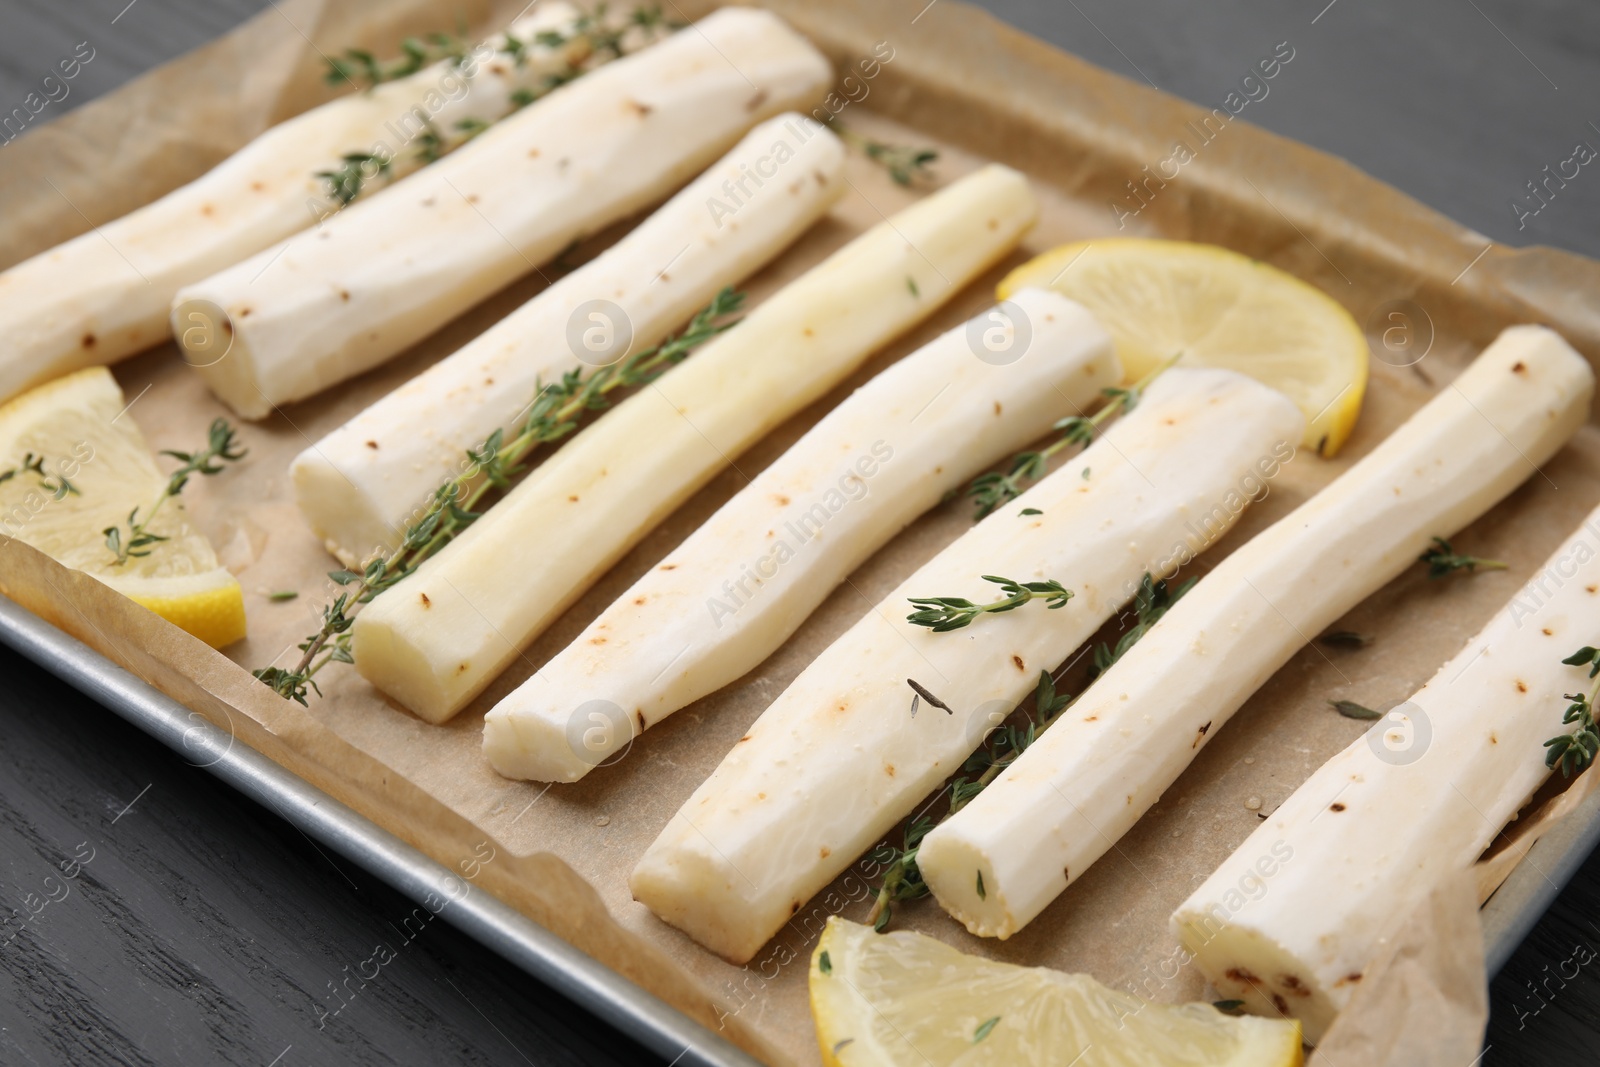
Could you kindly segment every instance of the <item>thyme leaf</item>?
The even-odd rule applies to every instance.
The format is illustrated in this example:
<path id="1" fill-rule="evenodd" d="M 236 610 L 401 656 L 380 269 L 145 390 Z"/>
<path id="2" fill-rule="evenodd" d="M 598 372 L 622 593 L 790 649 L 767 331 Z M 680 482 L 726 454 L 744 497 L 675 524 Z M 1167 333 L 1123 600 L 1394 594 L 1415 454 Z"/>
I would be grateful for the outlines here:
<path id="1" fill-rule="evenodd" d="M 948 714 L 954 715 L 953 709 L 916 680 L 908 678 L 907 683 L 914 693 L 911 714 L 914 718 L 919 700 L 925 700 L 932 706 L 944 711 Z"/>
<path id="2" fill-rule="evenodd" d="M 1372 721 L 1382 719 L 1383 713 L 1367 707 L 1356 702 L 1347 700 L 1327 701 L 1333 707 L 1343 716 L 1352 719 Z"/>
<path id="3" fill-rule="evenodd" d="M 478 136 L 490 128 L 491 123 L 485 120 L 477 118 L 465 118 L 458 121 L 455 125 L 456 130 L 462 133 L 462 143 Z"/>

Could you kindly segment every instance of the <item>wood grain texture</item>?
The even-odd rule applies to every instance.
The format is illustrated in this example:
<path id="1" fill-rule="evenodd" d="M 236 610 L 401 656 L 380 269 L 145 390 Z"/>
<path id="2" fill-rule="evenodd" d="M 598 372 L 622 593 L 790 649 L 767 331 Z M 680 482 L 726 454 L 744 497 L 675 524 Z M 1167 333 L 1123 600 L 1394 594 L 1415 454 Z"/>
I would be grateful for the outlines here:
<path id="1" fill-rule="evenodd" d="M 0 669 L 11 680 L 0 710 L 0 978 L 0 1064 L 105 1064 L 416 1064 L 645 1064 L 662 1062 L 339 857 L 332 856 L 289 825 L 8 651 L 0 651 Z"/>
<path id="2" fill-rule="evenodd" d="M 1538 208 L 1526 186 L 1570 157 L 1578 141 L 1600 149 L 1600 5 L 1573 0 L 1417 0 L 1389 4 L 1355 0 L 1225 0 L 1202 4 L 1166 0 L 976 0 L 981 5 L 1020 28 L 1104 67 L 1209 107 L 1219 106 L 1260 59 L 1286 40 L 1296 53 L 1292 63 L 1240 115 L 1249 122 L 1333 153 L 1493 239 L 1512 245 L 1548 244 L 1600 257 L 1600 159 L 1543 192 L 1549 203 L 1519 223 L 1509 204 L 1515 196 Z"/>
<path id="3" fill-rule="evenodd" d="M 67 95 L 38 113 L 37 121 L 44 122 L 134 78 L 154 66 L 208 42 L 269 5 L 266 0 L 133 0 L 80 0 L 69 5 L 43 0 L 8 0 L 0 20 L 0 113 L 9 114 L 30 91 L 37 90 L 44 76 L 52 73 L 58 60 L 71 54 L 77 45 L 87 41 L 95 55 L 69 83 Z"/>
<path id="4" fill-rule="evenodd" d="M 408 902 L 16 656 L 0 652 L 9 685 L 0 707 L 0 939 L 0 989 L 0 1064 L 611 1064 L 660 1062 L 451 928 L 413 923 Z M 1286 39 L 1298 50 L 1295 65 L 1244 118 L 1339 154 L 1496 240 L 1513 244 L 1546 243 L 1600 256 L 1600 172 L 1545 188 L 1547 204 L 1531 200 L 1525 186 L 1570 156 L 1579 140 L 1599 147 L 1600 9 L 1581 0 L 1416 0 L 1400 7 L 1347 0 L 1232 0 L 1199 6 L 1178 0 L 980 0 L 1006 20 L 1104 66 L 1204 104 L 1217 105 L 1259 57 Z M 8 114 L 79 41 L 91 41 L 96 55 L 41 123 L 215 36 L 264 7 L 265 0 L 95 0 L 68 5 L 42 0 L 11 0 L 0 14 L 0 115 Z M 1592 1064 L 1600 1028 L 1600 854 L 1589 861 L 1494 983 L 1486 1066 Z M 364 986 L 359 973 L 381 943 L 395 955 Z M 80 842 L 95 850 L 76 878 L 65 878 Z M 1519 221 L 1511 200 L 1540 208 Z M 58 896 L 19 929 L 20 916 Z M 906 4 L 908 24 L 926 0 Z"/>

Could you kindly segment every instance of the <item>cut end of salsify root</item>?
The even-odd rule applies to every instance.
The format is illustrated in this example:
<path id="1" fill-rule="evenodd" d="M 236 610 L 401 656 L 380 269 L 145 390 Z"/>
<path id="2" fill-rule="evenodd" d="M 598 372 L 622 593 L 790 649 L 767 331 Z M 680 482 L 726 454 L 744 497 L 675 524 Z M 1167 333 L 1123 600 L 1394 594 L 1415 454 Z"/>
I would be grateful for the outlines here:
<path id="1" fill-rule="evenodd" d="M 1005 940 L 1024 925 L 1008 905 L 1005 894 L 996 887 L 1006 884 L 996 874 L 992 864 L 979 846 L 958 837 L 946 836 L 933 843 L 936 868 L 947 871 L 971 871 L 970 875 L 962 879 L 950 879 L 948 885 L 942 885 L 938 900 L 941 907 L 975 936 Z M 924 852 L 919 849 L 919 863 L 924 857 Z"/>
<path id="2" fill-rule="evenodd" d="M 661 920 L 690 935 L 705 948 L 733 964 L 742 965 L 750 961 L 770 938 L 770 931 L 780 928 L 803 904 L 799 901 L 751 921 L 757 912 L 773 911 L 775 897 L 757 895 L 753 884 L 732 867 L 680 811 L 631 873 L 629 885 L 635 900 L 646 905 Z"/>
<path id="3" fill-rule="evenodd" d="M 468 676 L 474 662 L 469 653 L 462 653 L 458 671 L 442 673 L 432 669 L 423 649 L 438 643 L 435 633 L 380 620 L 369 609 L 357 616 L 354 632 L 359 643 L 358 667 L 364 675 L 380 670 L 384 679 L 383 692 L 425 721 L 437 725 L 445 722 L 455 715 L 463 701 L 461 684 L 452 685 L 452 680 Z M 424 591 L 403 585 L 385 594 L 426 598 L 442 631 L 448 628 L 450 615 L 471 611 L 459 595 L 453 596 L 437 587 Z"/>
<path id="4" fill-rule="evenodd" d="M 1183 946 L 1193 954 L 1200 969 L 1224 999 L 1240 999 L 1246 1012 L 1271 1018 L 1293 1017 L 1301 1022 L 1307 1040 L 1313 1044 L 1320 1040 L 1338 1011 L 1334 997 L 1294 954 L 1254 929 L 1229 922 L 1229 916 L 1220 908 L 1215 915 L 1185 908 L 1174 917 L 1173 925 Z M 1339 979 L 1352 988 L 1362 977 L 1358 971 Z M 1344 989 L 1339 1002 L 1347 1001 L 1352 989 Z"/>
<path id="5" fill-rule="evenodd" d="M 500 704 L 485 715 L 483 752 L 496 772 L 508 778 L 546 782 L 571 783 L 580 780 L 592 769 L 621 756 L 635 736 L 636 713 L 630 714 L 614 703 L 601 699 L 579 703 L 565 720 L 545 715 L 520 715 Z"/>

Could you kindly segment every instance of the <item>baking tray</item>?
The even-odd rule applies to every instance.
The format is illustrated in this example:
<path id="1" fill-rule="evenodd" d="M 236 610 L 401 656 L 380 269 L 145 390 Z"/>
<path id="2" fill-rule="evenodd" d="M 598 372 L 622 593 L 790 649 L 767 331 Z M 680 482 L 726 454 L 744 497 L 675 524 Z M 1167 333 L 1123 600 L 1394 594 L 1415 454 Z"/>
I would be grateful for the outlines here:
<path id="1" fill-rule="evenodd" d="M 313 839 L 361 867 L 419 905 L 455 876 L 450 870 L 259 753 L 230 733 L 198 718 L 189 709 L 10 600 L 0 596 L 0 641 L 281 817 Z M 760 1067 L 758 1060 L 573 947 L 486 892 L 470 891 L 438 912 L 444 920 L 678 1066 Z M 1481 912 L 1489 975 L 1497 973 L 1600 841 L 1600 797 L 1600 792 L 1539 840 Z"/>
<path id="2" fill-rule="evenodd" d="M 1600 359 L 1600 315 L 1587 297 L 1600 289 L 1600 264 L 1547 249 L 1500 249 L 1338 161 L 1242 124 L 1197 161 L 1138 218 L 1133 231 L 1222 243 L 1287 269 L 1343 296 L 1360 318 L 1379 297 L 1411 300 L 1449 318 L 1458 356 L 1486 343 L 1506 321 L 1550 321 L 1594 362 Z M 1026 170 L 1079 204 L 1101 204 L 1120 193 L 1121 180 L 1169 153 L 1168 132 L 1177 117 L 1208 113 L 1089 66 L 951 0 L 922 20 L 914 5 L 851 4 L 845 0 L 768 0 L 843 68 L 865 43 L 891 36 L 901 54 L 873 84 L 871 101 L 854 106 L 909 130 L 936 130 L 945 144 Z M 320 790 L 279 763 L 253 749 L 234 732 L 200 724 L 200 689 L 173 689 L 185 702 L 167 696 L 73 637 L 15 605 L 0 600 L 0 639 L 297 824 L 302 830 L 421 902 L 455 873 L 336 799 L 350 783 L 324 779 Z M 666 1056 L 681 1063 L 751 1063 L 749 1056 L 480 888 L 440 912 L 451 922 Z M 1540 841 L 1482 913 L 1490 964 L 1498 970 L 1600 836 L 1600 797 Z M 92 626 L 46 599 L 34 607 L 101 646 Z M 148 678 L 155 646 L 116 653 Z M 1086 236 L 1106 232 L 1106 218 L 1083 213 Z M 1367 417 L 1372 429 L 1393 424 L 1395 412 L 1381 409 Z M 696 18 L 715 4 L 684 1 L 681 14 Z M 132 205 L 106 201 L 93 209 L 116 213 Z M 1352 281 L 1334 261 L 1362 266 Z M 384 820 L 404 816 L 368 807 Z M 46 205 L 28 219 L 46 219 Z"/>

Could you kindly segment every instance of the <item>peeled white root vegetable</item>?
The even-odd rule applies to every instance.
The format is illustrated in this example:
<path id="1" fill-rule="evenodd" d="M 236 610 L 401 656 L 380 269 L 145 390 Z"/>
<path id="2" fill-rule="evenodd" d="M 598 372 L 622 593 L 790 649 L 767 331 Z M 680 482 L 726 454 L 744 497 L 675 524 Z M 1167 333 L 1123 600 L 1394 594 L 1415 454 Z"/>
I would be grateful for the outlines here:
<path id="1" fill-rule="evenodd" d="M 408 382 L 299 455 L 291 468 L 299 507 L 312 528 L 347 565 L 397 546 L 412 517 L 438 486 L 459 473 L 468 449 L 480 445 L 494 428 L 510 429 L 535 396 L 539 383 L 555 382 L 565 372 L 610 363 L 653 346 L 713 299 L 718 290 L 756 271 L 825 213 L 843 191 L 843 147 L 837 138 L 809 119 L 789 113 L 757 126 L 727 155 L 602 255 L 565 277 L 455 353 Z M 723 195 L 723 184 L 746 180 L 752 194 L 734 218 L 724 218 L 706 205 Z M 758 186 L 743 177 L 758 167 L 774 173 Z"/>
<path id="2" fill-rule="evenodd" d="M 285 242 L 179 292 L 174 316 L 202 301 L 221 309 L 232 344 L 219 360 L 206 349 L 188 356 L 215 393 L 245 418 L 264 418 L 277 405 L 301 399 L 380 364 L 576 241 L 666 196 L 724 152 L 747 128 L 775 114 L 802 106 L 824 91 L 831 77 L 827 61 L 808 42 L 771 13 L 730 6 L 646 50 L 599 68 L 500 123 L 442 161 L 324 221 L 315 234 Z M 180 321 L 175 327 L 180 343 L 190 348 Z"/>
<path id="3" fill-rule="evenodd" d="M 1539 326 L 1508 328 L 1473 364 L 1378 447 L 1311 500 L 1234 552 L 1161 619 L 987 790 L 922 841 L 918 867 L 940 904 L 976 935 L 1007 937 L 1025 925 L 1121 837 L 1162 794 L 1240 705 L 1307 641 L 1413 563 L 1434 536 L 1448 537 L 1488 510 L 1555 453 L 1587 417 L 1594 379 L 1588 364 L 1556 334 Z"/>
<path id="4" fill-rule="evenodd" d="M 1309 1041 L 1319 1040 L 1399 921 L 1443 878 L 1469 867 L 1548 776 L 1543 741 L 1562 729 L 1563 694 L 1592 689 L 1587 667 L 1560 662 L 1600 636 L 1600 510 L 1550 557 L 1534 579 L 1419 691 L 1314 773 L 1176 910 L 1173 929 L 1218 991 L 1260 1013 L 1301 1018 Z"/>
<path id="5" fill-rule="evenodd" d="M 983 331 L 1005 328 L 994 308 L 946 333 L 874 378 L 836 408 L 597 618 L 575 641 L 487 714 L 484 750 L 497 771 L 509 777 L 574 782 L 649 726 L 745 674 L 777 649 L 850 572 L 906 525 L 990 463 L 1042 436 L 1054 420 L 1086 409 L 1121 376 L 1109 336 L 1082 306 L 1046 290 L 1023 290 L 1003 312 L 1027 325 L 1013 328 L 1014 349 L 991 353 L 981 345 Z"/>
<path id="6" fill-rule="evenodd" d="M 0 400 L 81 367 L 111 363 L 170 339 L 169 312 L 177 291 L 313 225 L 331 210 L 320 172 L 338 167 L 345 153 L 385 150 L 391 157 L 388 181 L 403 176 L 426 162 L 417 138 L 428 118 L 445 141 L 438 150 L 451 148 L 452 131 L 461 120 L 495 121 L 516 108 L 512 95 L 569 66 L 571 48 L 528 44 L 520 66 L 505 53 L 503 36 L 481 44 L 462 70 L 440 62 L 410 76 L 341 98 L 271 128 L 203 176 L 148 205 L 0 273 L 0 333 L 7 341 L 0 355 Z M 542 4 L 509 28 L 520 41 L 544 32 L 569 33 L 580 13 L 571 4 Z"/>
<path id="7" fill-rule="evenodd" d="M 442 723 L 477 695 L 525 646 L 647 532 L 757 439 L 837 384 L 876 349 L 922 319 L 1010 249 L 1036 216 L 1036 203 L 1023 176 L 1011 169 L 993 164 L 920 201 L 865 233 L 760 305 L 738 325 L 585 428 L 419 571 L 366 606 L 353 628 L 356 668 L 373 684 L 428 721 Z"/>
<path id="8" fill-rule="evenodd" d="M 796 911 L 943 783 L 1037 684 L 1040 670 L 1053 670 L 1130 598 L 1144 574 L 1162 575 L 1202 548 L 1189 521 L 1288 453 L 1303 431 L 1303 418 L 1287 397 L 1233 371 L 1175 368 L 1154 381 L 1137 407 L 1083 454 L 980 523 L 920 569 L 819 656 L 761 716 L 712 776 L 689 798 L 635 868 L 630 885 L 637 900 L 714 952 L 736 963 L 750 959 Z M 1059 611 L 1032 602 L 1008 613 L 980 617 L 963 629 L 939 634 L 906 621 L 909 597 L 965 596 L 980 604 L 997 599 L 985 573 L 1026 581 L 1057 579 L 1075 594 Z M 924 700 L 914 714 L 911 678 L 952 709 L 950 713 Z"/>

